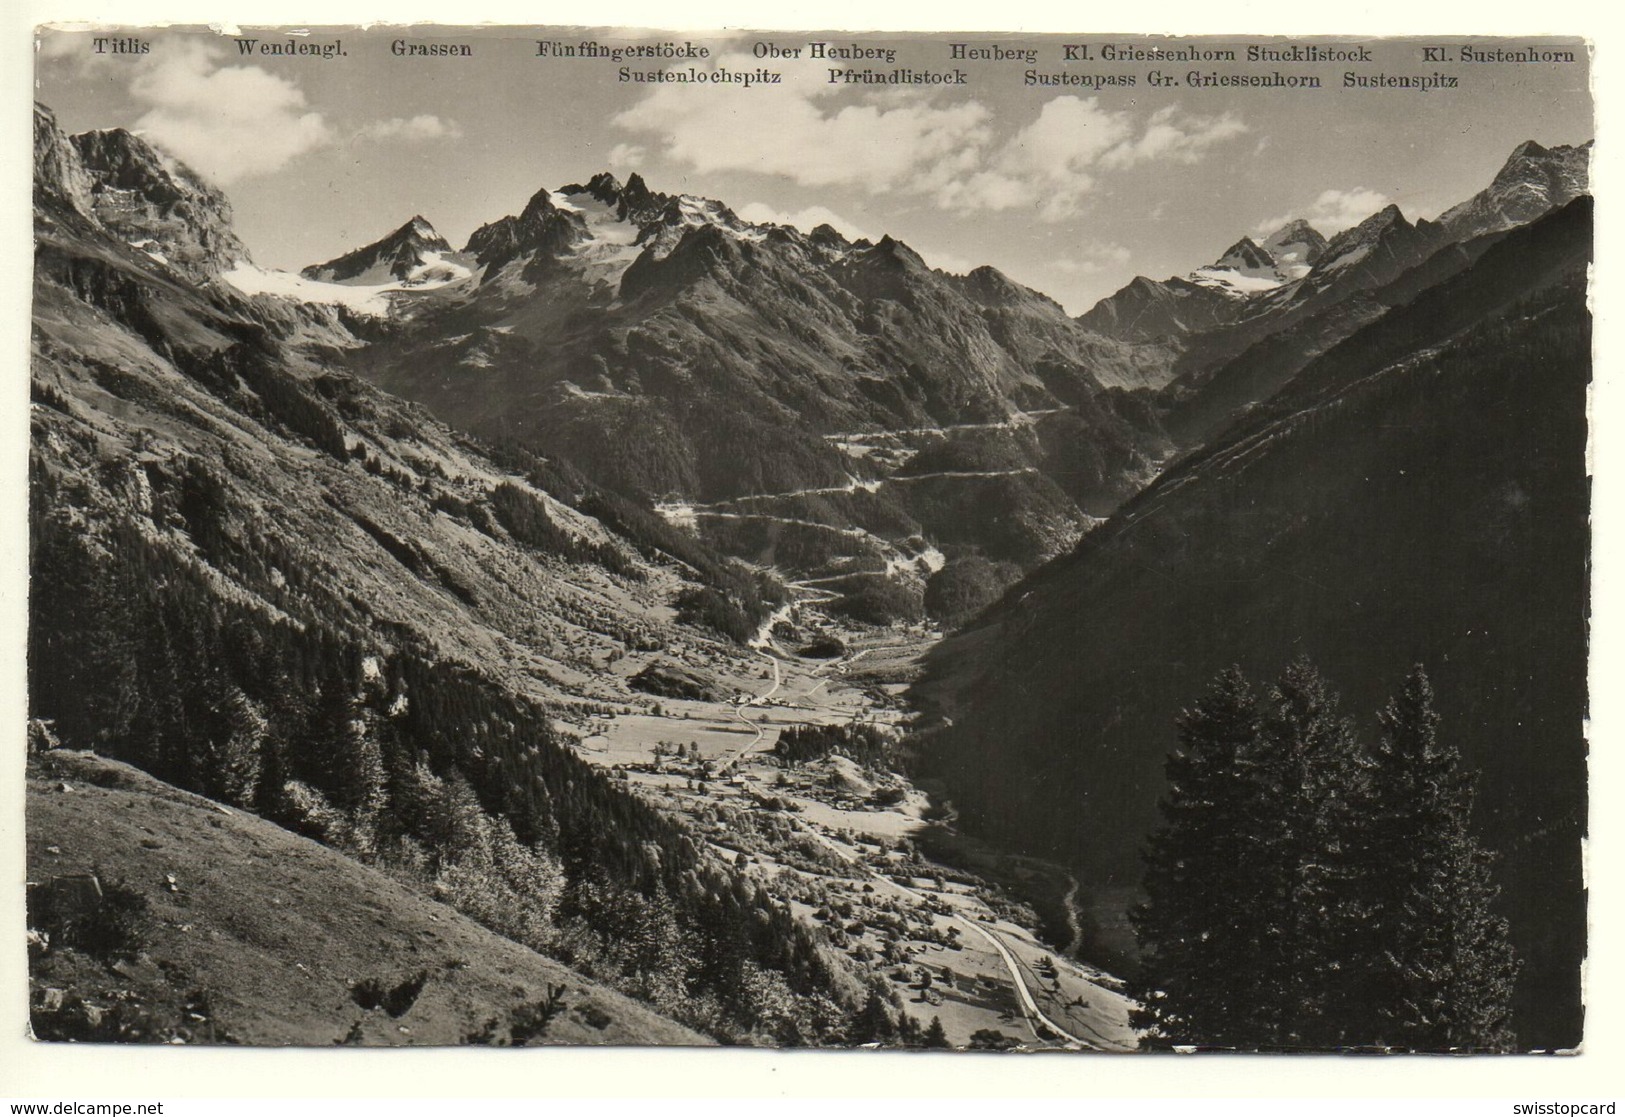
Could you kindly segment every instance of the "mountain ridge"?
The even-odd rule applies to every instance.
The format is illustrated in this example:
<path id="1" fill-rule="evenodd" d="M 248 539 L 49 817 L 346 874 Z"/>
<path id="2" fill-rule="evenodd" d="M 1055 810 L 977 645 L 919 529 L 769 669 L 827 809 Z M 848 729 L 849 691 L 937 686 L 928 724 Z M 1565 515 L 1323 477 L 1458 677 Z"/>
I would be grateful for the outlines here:
<path id="1" fill-rule="evenodd" d="M 1578 859 L 1584 820 L 1586 550 L 1585 396 L 1589 358 L 1585 287 L 1590 248 L 1590 199 L 1583 198 L 1488 243 L 1471 262 L 1348 334 L 1206 445 L 1182 457 L 1064 557 L 1038 570 L 933 652 L 914 698 L 952 719 L 921 741 L 926 770 L 943 779 L 969 826 L 1081 867 L 1101 946 L 1128 949 L 1121 920 L 1137 885 L 1136 840 L 1154 825 L 1165 753 L 1176 746 L 1175 715 L 1227 664 L 1268 676 L 1307 653 L 1364 720 L 1419 660 L 1437 682 L 1445 730 L 1458 735 L 1481 776 L 1478 824 L 1501 854 L 1504 904 L 1525 969 L 1516 996 L 1522 1044 L 1566 1048 L 1578 1042 L 1584 896 Z"/>

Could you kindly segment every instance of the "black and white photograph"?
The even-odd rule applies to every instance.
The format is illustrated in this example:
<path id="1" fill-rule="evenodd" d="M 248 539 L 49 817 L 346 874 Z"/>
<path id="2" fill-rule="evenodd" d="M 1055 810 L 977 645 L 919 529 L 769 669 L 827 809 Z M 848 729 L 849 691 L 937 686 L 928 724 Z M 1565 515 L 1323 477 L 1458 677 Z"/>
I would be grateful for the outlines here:
<path id="1" fill-rule="evenodd" d="M 531 25 L 41 25 L 35 39 L 27 461 L 26 882 L 27 1001 L 5 1011 L 34 1044 L 296 1047 L 712 1046 L 957 1053 L 1193 1054 L 1574 1055 L 1587 1037 L 1587 731 L 1591 588 L 1592 50 L 1583 38 L 694 30 L 566 25 Z"/>

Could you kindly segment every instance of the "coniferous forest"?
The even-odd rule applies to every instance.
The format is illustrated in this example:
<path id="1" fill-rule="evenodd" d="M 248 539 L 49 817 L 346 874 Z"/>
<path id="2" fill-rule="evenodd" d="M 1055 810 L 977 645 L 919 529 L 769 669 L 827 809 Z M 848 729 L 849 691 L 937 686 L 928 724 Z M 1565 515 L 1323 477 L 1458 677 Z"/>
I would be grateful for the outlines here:
<path id="1" fill-rule="evenodd" d="M 1492 857 L 1472 835 L 1473 780 L 1436 708 L 1425 669 L 1416 666 L 1378 717 L 1380 733 L 1370 742 L 1340 710 L 1332 689 L 1309 662 L 1300 659 L 1260 694 L 1237 667 L 1224 670 L 1180 720 L 1180 748 L 1168 758 L 1162 827 L 1152 835 L 1146 853 L 1145 902 L 1132 914 L 1142 947 L 1142 1009 L 1149 1042 L 1247 1050 L 1395 1049 L 1429 1051 L 1506 1051 L 1517 1043 L 1509 1025 L 1516 968 L 1505 919 L 1493 913 Z"/>

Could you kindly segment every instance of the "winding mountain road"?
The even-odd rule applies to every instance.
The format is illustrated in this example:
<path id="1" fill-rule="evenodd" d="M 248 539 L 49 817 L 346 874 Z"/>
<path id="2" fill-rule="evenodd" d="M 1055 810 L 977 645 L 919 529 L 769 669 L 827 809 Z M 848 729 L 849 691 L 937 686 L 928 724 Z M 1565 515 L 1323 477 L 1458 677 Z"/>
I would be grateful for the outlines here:
<path id="1" fill-rule="evenodd" d="M 989 942 L 1005 966 L 1018 996 L 1018 1003 L 1036 1039 L 1045 1039 L 1040 1028 L 1048 1031 L 1051 1035 L 1077 1047 L 1097 1051 L 1107 1050 L 1098 1045 L 1073 1034 L 1062 1027 L 1040 1009 L 1027 986 L 1018 961 L 995 932 L 986 929 L 979 923 L 959 914 L 950 917 L 964 927 L 970 928 Z M 924 902 L 930 899 L 917 890 L 897 882 L 890 877 L 877 873 L 814 826 L 795 820 L 794 825 L 828 848 L 843 860 L 867 873 L 872 882 L 909 895 Z"/>

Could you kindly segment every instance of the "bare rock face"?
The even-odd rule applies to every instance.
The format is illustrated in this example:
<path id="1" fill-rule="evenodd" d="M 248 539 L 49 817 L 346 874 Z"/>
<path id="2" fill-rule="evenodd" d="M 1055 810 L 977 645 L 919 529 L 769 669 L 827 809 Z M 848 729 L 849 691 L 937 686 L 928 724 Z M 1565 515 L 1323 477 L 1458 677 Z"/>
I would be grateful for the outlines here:
<path id="1" fill-rule="evenodd" d="M 233 232 L 231 205 L 224 194 L 181 163 L 124 129 L 89 131 L 70 138 L 89 183 L 88 212 L 124 241 L 193 280 L 205 280 L 249 258 L 249 252 Z"/>
<path id="2" fill-rule="evenodd" d="M 408 281 L 433 269 L 442 256 L 451 254 L 452 248 L 424 217 L 415 217 L 380 240 L 324 263 L 303 268 L 301 274 L 307 278 L 328 282 L 369 282 Z"/>
<path id="3" fill-rule="evenodd" d="M 1295 219 L 1266 237 L 1260 246 L 1279 265 L 1285 268 L 1313 266 L 1327 246 L 1327 239 L 1304 219 Z"/>
<path id="4" fill-rule="evenodd" d="M 82 213 L 90 211 L 90 193 L 93 185 L 91 177 L 85 169 L 75 148 L 58 126 L 54 114 L 45 106 L 36 104 L 34 118 L 34 178 L 36 199 L 42 203 L 52 198 Z"/>
<path id="5" fill-rule="evenodd" d="M 1528 222 L 1588 191 L 1591 143 L 1576 146 L 1562 145 L 1549 148 L 1528 140 L 1515 149 L 1487 189 L 1442 214 L 1439 221 L 1456 239 L 1503 230 Z"/>

